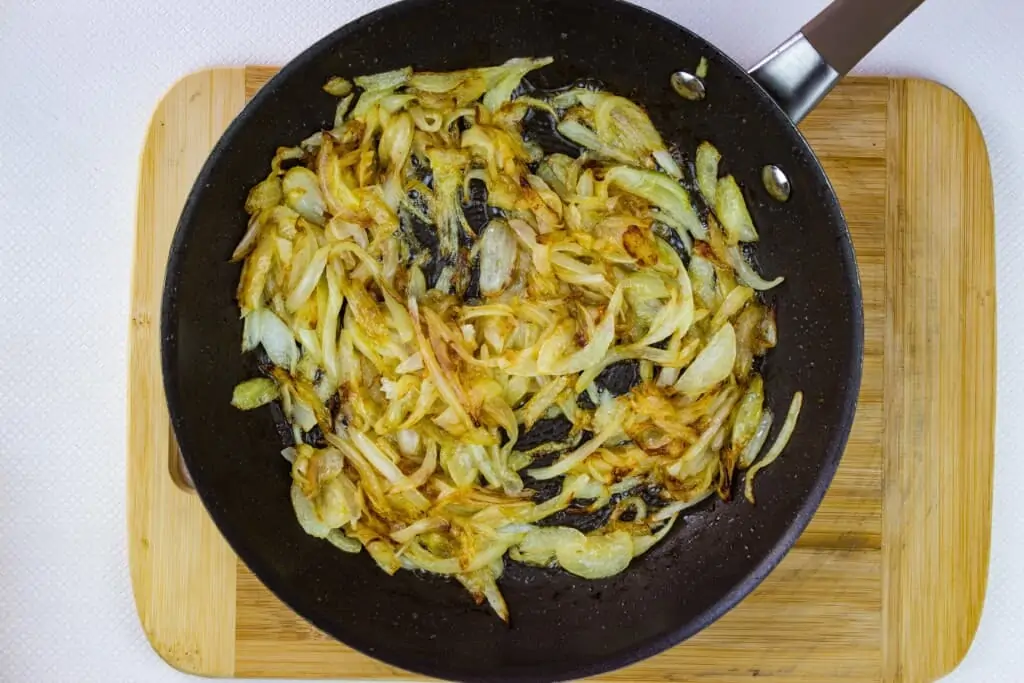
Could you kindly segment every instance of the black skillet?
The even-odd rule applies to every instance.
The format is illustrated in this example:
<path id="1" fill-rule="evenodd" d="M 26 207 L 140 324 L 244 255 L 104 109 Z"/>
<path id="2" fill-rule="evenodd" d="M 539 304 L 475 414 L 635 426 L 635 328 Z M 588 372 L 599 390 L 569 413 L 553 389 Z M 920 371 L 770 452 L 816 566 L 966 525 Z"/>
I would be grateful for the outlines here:
<path id="1" fill-rule="evenodd" d="M 715 47 L 663 17 L 615 0 L 405 0 L 342 27 L 303 53 L 264 86 L 222 137 L 201 172 L 185 206 L 171 250 L 164 294 L 162 324 L 165 387 L 174 429 L 196 489 L 227 541 L 258 577 L 299 614 L 348 645 L 401 668 L 448 679 L 488 681 L 548 681 L 595 675 L 658 653 L 703 629 L 753 590 L 792 545 L 823 498 L 844 448 L 854 415 L 862 363 L 862 306 L 859 280 L 847 226 L 833 190 L 807 143 L 794 126 L 855 63 L 921 0 L 838 0 L 749 74 Z M 330 76 L 368 73 L 405 66 L 440 71 L 500 63 L 513 56 L 555 56 L 554 64 L 528 76 L 533 87 L 553 88 L 591 77 L 644 105 L 667 141 L 689 154 L 702 139 L 712 140 L 743 187 L 762 238 L 755 257 L 766 275 L 784 274 L 787 281 L 772 294 L 781 341 L 763 366 L 770 406 L 780 416 L 797 389 L 806 395 L 799 425 L 783 457 L 759 476 L 756 507 L 738 499 L 699 507 L 659 545 L 610 580 L 585 581 L 562 572 L 526 568 L 510 562 L 500 585 L 512 612 L 508 627 L 485 607 L 476 607 L 457 583 L 403 571 L 389 578 L 364 554 L 351 556 L 304 534 L 296 522 L 288 497 L 289 475 L 271 410 L 241 413 L 228 404 L 234 385 L 252 374 L 251 362 L 239 353 L 241 326 L 234 295 L 240 267 L 227 261 L 246 226 L 243 204 L 248 189 L 263 177 L 276 146 L 290 144 L 331 123 L 335 100 L 320 90 Z M 694 70 L 702 56 L 710 62 L 703 101 L 686 101 L 669 85 L 672 72 Z M 778 165 L 792 182 L 792 197 L 783 204 L 768 197 L 760 176 L 765 164 Z"/>

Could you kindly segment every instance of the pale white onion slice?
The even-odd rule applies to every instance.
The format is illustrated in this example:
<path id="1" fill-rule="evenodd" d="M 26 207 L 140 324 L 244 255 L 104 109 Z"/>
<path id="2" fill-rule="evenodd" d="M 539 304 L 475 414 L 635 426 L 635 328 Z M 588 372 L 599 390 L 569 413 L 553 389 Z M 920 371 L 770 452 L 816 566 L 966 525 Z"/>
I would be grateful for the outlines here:
<path id="1" fill-rule="evenodd" d="M 602 157 L 626 164 L 634 164 L 638 161 L 628 154 L 603 142 L 595 132 L 578 121 L 566 120 L 558 124 L 557 129 L 565 137 L 579 145 L 595 152 Z"/>
<path id="2" fill-rule="evenodd" d="M 754 461 L 766 442 L 773 422 L 773 416 L 771 412 L 767 410 L 763 411 L 755 432 L 749 443 L 745 447 L 738 460 L 738 466 L 742 469 L 748 468 Z"/>
<path id="3" fill-rule="evenodd" d="M 354 78 L 355 85 L 369 92 L 392 90 L 404 84 L 409 80 L 413 73 L 412 68 L 407 66 L 399 69 Z"/>
<path id="4" fill-rule="evenodd" d="M 326 536 L 326 540 L 340 550 L 344 552 L 355 554 L 359 553 L 362 549 L 362 543 L 356 539 L 347 536 L 339 530 L 334 529 Z"/>
<path id="5" fill-rule="evenodd" d="M 659 542 L 670 532 L 678 518 L 678 513 L 669 517 L 667 522 L 654 534 L 633 537 L 633 556 L 637 557 L 648 551 L 652 547 Z"/>
<path id="6" fill-rule="evenodd" d="M 714 494 L 714 489 L 709 489 L 699 494 L 688 500 L 675 502 L 665 506 L 650 516 L 650 522 L 658 522 L 675 517 L 679 513 L 685 510 L 696 506 Z"/>
<path id="7" fill-rule="evenodd" d="M 424 368 L 421 353 L 417 351 L 405 358 L 396 368 L 396 374 L 406 374 L 416 372 Z"/>
<path id="8" fill-rule="evenodd" d="M 258 311 L 253 311 L 243 317 L 242 351 L 247 352 L 256 348 L 260 343 L 261 335 L 260 322 L 262 318 L 258 315 Z"/>
<path id="9" fill-rule="evenodd" d="M 753 484 L 755 475 L 762 469 L 770 465 L 777 459 L 788 443 L 794 430 L 802 406 L 803 392 L 797 391 L 794 395 L 784 422 L 773 444 L 763 458 L 753 464 L 747 472 L 744 484 L 745 497 L 750 503 L 754 503 Z"/>
<path id="10" fill-rule="evenodd" d="M 698 188 L 707 206 L 712 208 L 716 207 L 716 196 L 718 180 L 718 170 L 721 154 L 711 143 L 704 141 L 697 148 L 695 165 Z"/>
<path id="11" fill-rule="evenodd" d="M 617 166 L 608 170 L 605 176 L 606 182 L 645 199 L 660 210 L 660 219 L 678 232 L 686 231 L 696 239 L 707 239 L 707 230 L 701 222 L 691 202 L 688 192 L 673 178 L 663 173 L 622 166 Z"/>
<path id="12" fill-rule="evenodd" d="M 299 309 L 313 293 L 322 276 L 325 269 L 330 251 L 330 247 L 321 247 L 314 255 L 312 259 L 303 272 L 294 289 L 290 292 L 286 303 L 288 310 L 293 312 Z"/>
<path id="13" fill-rule="evenodd" d="M 728 244 L 734 245 L 740 242 L 753 242 L 758 240 L 758 235 L 748 210 L 741 190 L 732 175 L 727 175 L 717 182 L 715 193 L 715 212 L 724 230 Z"/>
<path id="14" fill-rule="evenodd" d="M 332 530 L 318 515 L 313 503 L 305 496 L 297 483 L 293 483 L 290 490 L 291 499 L 297 520 L 305 533 L 318 538 L 326 538 Z"/>
<path id="15" fill-rule="evenodd" d="M 737 286 L 732 289 L 725 298 L 721 305 L 714 315 L 711 322 L 711 329 L 716 330 L 738 313 L 754 296 L 754 290 L 746 286 Z"/>
<path id="16" fill-rule="evenodd" d="M 497 74 L 497 78 L 491 77 L 493 83 L 482 99 L 484 107 L 493 112 L 511 99 L 513 93 L 527 73 L 547 65 L 553 62 L 553 57 L 547 57 L 538 59 L 512 58 L 492 72 Z"/>
<path id="17" fill-rule="evenodd" d="M 479 244 L 480 273 L 479 278 L 480 292 L 486 296 L 494 296 L 499 294 L 509 285 L 518 256 L 518 248 L 515 235 L 504 220 L 494 220 L 487 224 L 480 237 Z"/>
<path id="18" fill-rule="evenodd" d="M 754 375 L 738 405 L 734 417 L 731 438 L 731 444 L 734 449 L 742 449 L 747 445 L 756 433 L 762 418 L 764 393 L 763 392 L 763 380 L 760 375 Z"/>
<path id="19" fill-rule="evenodd" d="M 676 390 L 689 394 L 699 394 L 707 391 L 726 379 L 731 374 L 736 355 L 736 341 L 735 330 L 731 324 L 725 323 L 711 338 L 708 343 L 684 372 L 675 385 Z"/>
<path id="20" fill-rule="evenodd" d="M 293 167 L 286 172 L 282 184 L 283 194 L 288 205 L 305 219 L 318 225 L 323 224 L 325 219 L 326 205 L 320 187 L 320 181 L 316 174 L 304 167 Z"/>
<path id="21" fill-rule="evenodd" d="M 260 341 L 270 360 L 277 366 L 294 370 L 300 358 L 298 346 L 296 344 L 290 328 L 276 315 L 270 310 L 266 308 L 251 312 L 250 316 L 259 316 L 258 325 Z"/>
<path id="22" fill-rule="evenodd" d="M 564 544 L 557 546 L 555 554 L 558 564 L 568 572 L 587 579 L 601 579 L 618 574 L 628 566 L 633 557 L 633 538 L 629 533 L 620 530 L 605 534 L 588 535 L 582 543 Z"/>
<path id="23" fill-rule="evenodd" d="M 234 387 L 231 404 L 241 410 L 251 410 L 267 404 L 276 399 L 280 394 L 277 383 L 273 380 L 265 377 L 258 377 L 243 382 Z"/>
<path id="24" fill-rule="evenodd" d="M 536 566 L 549 566 L 554 562 L 557 548 L 564 545 L 581 545 L 587 540 L 583 533 L 574 528 L 562 526 L 552 527 L 527 527 L 529 530 L 523 538 L 521 542 L 512 548 L 511 555 L 516 561 Z"/>
<path id="25" fill-rule="evenodd" d="M 730 264 L 736 272 L 737 277 L 739 281 L 757 291 L 765 291 L 773 288 L 781 284 L 785 279 L 781 276 L 777 277 L 772 280 L 766 280 L 756 272 L 743 255 L 738 246 L 733 246 L 728 248 L 727 253 L 729 257 Z"/>

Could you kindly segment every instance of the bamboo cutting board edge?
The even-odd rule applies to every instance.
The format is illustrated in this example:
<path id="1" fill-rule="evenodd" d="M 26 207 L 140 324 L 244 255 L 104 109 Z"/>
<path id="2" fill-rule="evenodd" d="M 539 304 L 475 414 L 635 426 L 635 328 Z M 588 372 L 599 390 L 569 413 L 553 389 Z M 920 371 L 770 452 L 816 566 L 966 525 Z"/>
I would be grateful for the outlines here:
<path id="1" fill-rule="evenodd" d="M 868 616 L 873 605 L 878 615 L 849 630 L 856 642 L 831 644 L 824 652 L 832 668 L 773 666 L 769 651 L 747 655 L 768 665 L 762 668 L 700 667 L 696 647 L 716 655 L 714 636 L 702 636 L 652 660 L 611 675 L 619 680 L 673 680 L 688 673 L 703 680 L 743 680 L 759 674 L 779 680 L 824 680 L 825 672 L 850 674 L 850 680 L 931 681 L 951 671 L 965 655 L 977 627 L 985 590 L 990 525 L 994 403 L 994 260 L 991 179 L 983 140 L 971 112 L 954 92 L 925 80 L 849 79 L 823 104 L 870 101 L 872 116 L 844 116 L 840 105 L 828 116 L 812 116 L 802 128 L 827 163 L 830 154 L 843 162 L 827 168 L 837 187 L 867 170 L 883 170 L 884 245 L 857 243 L 857 215 L 847 207 L 862 269 L 869 336 L 864 371 L 881 377 L 877 400 L 861 401 L 876 410 L 859 412 L 855 433 L 872 436 L 859 446 L 852 438 L 844 466 L 855 449 L 877 447 L 899 455 L 874 464 L 856 455 L 852 472 L 836 485 L 844 490 L 829 498 L 796 549 L 773 576 L 790 569 L 863 588 L 861 598 L 816 593 L 815 585 L 794 593 L 769 581 L 733 613 L 757 614 L 767 600 L 837 602 L 836 619 L 848 613 L 841 598 L 848 597 Z M 171 89 L 155 111 L 142 159 L 129 343 L 129 542 L 132 583 L 141 622 L 154 649 L 176 669 L 204 675 L 412 677 L 360 655 L 340 656 L 331 640 L 288 643 L 277 669 L 267 664 L 278 644 L 272 640 L 283 606 L 262 603 L 265 590 L 238 563 L 195 497 L 174 480 L 175 460 L 160 376 L 158 323 L 164 261 L 181 204 L 207 152 L 253 90 L 276 70 L 269 67 L 213 69 L 188 76 Z M 871 652 L 869 635 L 877 632 L 878 664 L 859 668 L 853 660 Z M 921 307 L 921 301 L 966 303 L 959 316 L 938 314 L 942 306 Z M 253 616 L 270 619 L 269 632 L 252 626 Z M 872 323 L 869 294 L 878 297 Z M 876 502 L 871 477 L 881 484 Z M 732 635 L 729 625 L 711 627 Z M 922 593 L 940 598 L 914 601 Z M 944 494 L 953 504 L 935 504 Z"/>

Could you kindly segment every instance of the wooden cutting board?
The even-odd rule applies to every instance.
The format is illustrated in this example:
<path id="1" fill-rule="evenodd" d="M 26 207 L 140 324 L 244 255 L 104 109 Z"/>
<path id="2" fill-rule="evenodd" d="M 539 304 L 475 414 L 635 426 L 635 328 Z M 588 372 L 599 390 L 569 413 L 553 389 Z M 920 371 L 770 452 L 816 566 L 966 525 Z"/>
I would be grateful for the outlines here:
<path id="1" fill-rule="evenodd" d="M 976 630 L 985 593 L 990 533 L 995 393 L 995 315 L 993 205 L 990 170 L 983 137 L 967 106 L 951 91 L 928 81 L 848 78 L 802 126 L 834 184 L 850 224 L 863 282 L 866 324 L 866 353 L 859 409 L 847 451 L 823 505 L 795 547 L 759 589 L 718 622 L 683 645 L 603 679 L 625 681 L 746 681 L 750 679 L 822 683 L 927 682 L 950 672 L 964 657 Z M 166 255 L 183 201 L 204 159 L 226 125 L 275 69 L 253 67 L 209 70 L 189 76 L 173 87 L 156 109 L 142 158 L 129 347 L 128 519 L 131 574 L 140 620 L 153 647 L 172 667 L 212 676 L 392 679 L 415 677 L 358 654 L 316 631 L 273 597 L 232 554 L 180 471 L 161 386 L 158 319 Z"/>

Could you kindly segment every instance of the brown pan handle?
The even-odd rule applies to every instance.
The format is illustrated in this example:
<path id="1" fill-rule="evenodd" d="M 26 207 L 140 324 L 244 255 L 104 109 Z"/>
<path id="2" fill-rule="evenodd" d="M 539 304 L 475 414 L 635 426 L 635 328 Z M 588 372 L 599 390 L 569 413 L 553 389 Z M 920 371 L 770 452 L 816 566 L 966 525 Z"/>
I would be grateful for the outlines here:
<path id="1" fill-rule="evenodd" d="M 820 102 L 836 83 L 890 32 L 919 6 L 924 0 L 835 0 L 796 33 L 750 70 L 750 74 L 774 98 L 793 121 L 797 124 Z"/>

